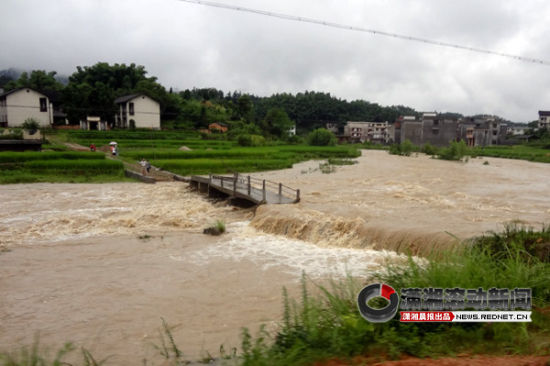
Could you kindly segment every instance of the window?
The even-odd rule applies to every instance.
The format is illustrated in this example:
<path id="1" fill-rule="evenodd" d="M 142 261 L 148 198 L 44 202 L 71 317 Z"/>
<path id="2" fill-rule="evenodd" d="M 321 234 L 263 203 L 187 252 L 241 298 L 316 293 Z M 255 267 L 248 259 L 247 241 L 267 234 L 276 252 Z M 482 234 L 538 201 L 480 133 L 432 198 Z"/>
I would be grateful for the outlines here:
<path id="1" fill-rule="evenodd" d="M 129 113 L 130 115 L 134 115 L 134 103 L 129 103 Z"/>
<path id="2" fill-rule="evenodd" d="M 41 98 L 39 99 L 40 105 L 40 112 L 46 112 L 47 110 L 47 99 L 45 98 Z"/>

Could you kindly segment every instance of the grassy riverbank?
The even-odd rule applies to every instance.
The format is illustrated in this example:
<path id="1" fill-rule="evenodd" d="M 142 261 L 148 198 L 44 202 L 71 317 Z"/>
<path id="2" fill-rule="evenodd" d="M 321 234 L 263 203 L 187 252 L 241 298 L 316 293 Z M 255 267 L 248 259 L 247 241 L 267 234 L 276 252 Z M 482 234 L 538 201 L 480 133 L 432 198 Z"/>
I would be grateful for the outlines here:
<path id="1" fill-rule="evenodd" d="M 479 157 L 490 157 L 525 160 L 535 162 L 550 163 L 550 143 L 543 143 L 539 142 L 527 145 L 499 146 L 475 147 L 468 147 L 463 141 L 459 142 L 451 142 L 448 147 L 436 147 L 428 143 L 422 146 L 413 145 L 410 141 L 406 140 L 400 144 L 391 145 L 388 153 L 396 155 L 409 156 L 413 153 L 422 152 L 439 159 L 461 161 L 470 157 L 474 158 Z M 368 145 L 367 148 L 377 148 L 377 146 Z"/>
<path id="2" fill-rule="evenodd" d="M 537 232 L 522 228 L 510 228 L 505 233 L 475 239 L 473 245 L 459 252 L 438 253 L 430 258 L 428 264 L 418 264 L 411 259 L 406 267 L 389 266 L 388 272 L 379 274 L 377 279 L 368 282 L 382 281 L 397 289 L 418 287 L 451 288 L 531 288 L 533 292 L 533 323 L 437 323 L 419 324 L 401 323 L 395 319 L 386 323 L 376 324 L 365 321 L 357 311 L 356 297 L 363 284 L 351 279 L 334 283 L 328 287 L 311 284 L 304 277 L 301 300 L 289 299 L 284 291 L 284 316 L 278 330 L 273 334 L 262 329 L 253 337 L 247 329 L 243 330 L 243 365 L 307 365 L 318 361 L 335 358 L 346 360 L 358 355 L 383 359 L 393 359 L 405 355 L 420 357 L 455 356 L 460 353 L 479 354 L 550 354 L 550 316 L 548 309 L 550 298 L 550 262 L 547 248 L 550 235 L 547 229 Z"/>

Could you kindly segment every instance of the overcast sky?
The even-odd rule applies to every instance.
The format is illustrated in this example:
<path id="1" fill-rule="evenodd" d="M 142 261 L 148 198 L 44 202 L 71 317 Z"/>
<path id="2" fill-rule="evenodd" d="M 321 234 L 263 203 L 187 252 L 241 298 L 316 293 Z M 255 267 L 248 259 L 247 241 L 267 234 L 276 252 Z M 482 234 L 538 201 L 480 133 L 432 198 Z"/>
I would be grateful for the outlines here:
<path id="1" fill-rule="evenodd" d="M 0 68 L 42 69 L 70 75 L 78 65 L 85 66 L 101 61 L 112 63 L 134 63 L 142 65 L 166 87 L 181 90 L 194 87 L 215 87 L 225 91 L 236 90 L 262 95 L 280 92 L 323 91 L 347 100 L 362 99 L 386 105 L 403 104 L 421 111 L 451 111 L 466 114 L 496 114 L 513 121 L 523 122 L 538 119 L 538 109 L 550 109 L 550 66 L 520 62 L 505 58 L 309 24 L 192 4 L 176 0 L 2 0 L 2 20 L 0 24 Z M 550 2 L 546 0 L 281 0 L 215 0 L 228 4 L 312 18 L 542 59 L 550 61 Z"/>

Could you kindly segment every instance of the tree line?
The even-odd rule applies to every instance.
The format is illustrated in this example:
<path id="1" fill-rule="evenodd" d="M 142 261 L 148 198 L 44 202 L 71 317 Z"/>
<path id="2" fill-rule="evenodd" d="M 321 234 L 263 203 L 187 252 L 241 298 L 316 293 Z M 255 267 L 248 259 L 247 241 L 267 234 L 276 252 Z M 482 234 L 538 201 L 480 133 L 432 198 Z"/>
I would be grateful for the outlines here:
<path id="1" fill-rule="evenodd" d="M 7 91 L 20 87 L 29 87 L 47 94 L 54 104 L 61 106 L 70 122 L 75 124 L 88 115 L 98 115 L 104 120 L 112 123 L 116 110 L 114 100 L 120 96 L 137 93 L 143 93 L 158 101 L 161 107 L 161 119 L 164 128 L 189 129 L 205 128 L 212 122 L 226 123 L 233 129 L 242 133 L 284 136 L 290 127 L 296 126 L 298 133 L 304 133 L 331 123 L 342 126 L 347 121 L 394 121 L 401 115 L 419 115 L 414 109 L 404 106 L 383 106 L 363 100 L 348 101 L 323 92 L 309 91 L 295 94 L 281 93 L 266 97 L 243 93 L 237 91 L 227 92 L 214 88 L 196 88 L 175 92 L 171 88 L 167 89 L 157 81 L 157 77 L 150 77 L 143 66 L 100 62 L 91 66 L 77 67 L 76 71 L 65 80 L 60 80 L 55 71 L 34 70 L 29 73 L 23 72 L 16 79 L 13 72 L 0 72 L 0 87 Z"/>

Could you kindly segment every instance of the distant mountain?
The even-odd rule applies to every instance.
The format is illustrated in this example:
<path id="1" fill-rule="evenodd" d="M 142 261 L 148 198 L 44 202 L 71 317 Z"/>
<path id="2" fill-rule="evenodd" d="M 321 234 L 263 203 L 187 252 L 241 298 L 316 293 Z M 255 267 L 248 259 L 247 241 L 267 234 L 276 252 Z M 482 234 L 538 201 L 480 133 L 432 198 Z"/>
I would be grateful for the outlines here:
<path id="1" fill-rule="evenodd" d="M 17 80 L 22 72 L 21 70 L 13 68 L 8 68 L 10 69 L 0 70 L 0 88 L 3 88 L 6 83 L 13 80 Z"/>
<path id="2" fill-rule="evenodd" d="M 31 74 L 32 70 L 26 70 L 15 68 L 6 69 L 0 70 L 0 88 L 3 88 L 5 84 L 10 81 L 19 79 L 20 75 L 24 72 Z M 56 75 L 55 78 L 57 81 L 64 85 L 68 85 L 69 77 L 66 75 Z"/>

